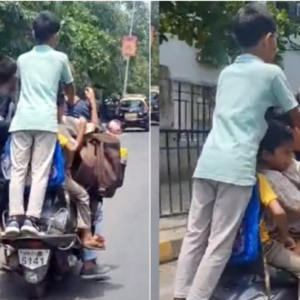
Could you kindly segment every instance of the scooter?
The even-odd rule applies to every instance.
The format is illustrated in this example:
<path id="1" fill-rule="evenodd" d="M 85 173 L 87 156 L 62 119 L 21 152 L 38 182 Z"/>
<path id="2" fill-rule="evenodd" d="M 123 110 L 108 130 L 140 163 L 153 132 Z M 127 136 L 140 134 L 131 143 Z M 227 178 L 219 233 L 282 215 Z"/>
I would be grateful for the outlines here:
<path id="1" fill-rule="evenodd" d="M 76 208 L 67 197 L 63 200 L 58 190 L 47 191 L 40 222 L 41 233 L 38 237 L 26 236 L 21 236 L 14 238 L 9 238 L 1 237 L 0 241 L 4 250 L 5 262 L 5 267 L 7 271 L 14 272 L 22 276 L 29 285 L 29 296 L 39 299 L 44 296 L 48 283 L 54 280 L 62 279 L 64 275 L 70 272 L 80 259 L 80 254 L 82 247 L 76 232 Z M 7 221 L 7 210 L 2 213 L 2 223 L 4 228 Z"/>
<path id="2" fill-rule="evenodd" d="M 4 249 L 5 263 L 5 268 L 7 271 L 14 272 L 22 276 L 29 285 L 29 296 L 39 299 L 43 297 L 47 289 L 48 284 L 54 280 L 62 279 L 64 275 L 68 274 L 81 258 L 81 253 L 83 248 L 76 231 L 77 225 L 77 217 L 76 206 L 62 187 L 52 189 L 48 189 L 46 193 L 39 225 L 41 233 L 38 237 L 26 236 L 19 236 L 15 238 L 0 237 L 0 243 Z M 107 124 L 106 131 L 111 134 L 118 135 L 122 133 L 121 124 L 116 119 Z M 1 187 L 1 181 L 0 183 L 1 197 L 0 204 L 5 203 L 7 208 L 8 202 L 8 191 L 6 182 L 6 188 Z M 8 217 L 8 211 L 2 209 L 2 229 L 5 229 Z M 98 200 L 91 197 L 91 207 Z M 29 195 L 25 195 L 25 210 L 26 208 L 26 199 Z M 127 164 L 123 162 L 122 169 Z"/>

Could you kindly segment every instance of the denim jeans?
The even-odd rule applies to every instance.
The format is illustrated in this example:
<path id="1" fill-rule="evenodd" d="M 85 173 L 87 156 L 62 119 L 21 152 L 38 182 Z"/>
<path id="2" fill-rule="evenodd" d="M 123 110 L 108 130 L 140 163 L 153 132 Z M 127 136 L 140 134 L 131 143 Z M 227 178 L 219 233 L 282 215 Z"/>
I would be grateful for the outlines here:
<path id="1" fill-rule="evenodd" d="M 103 213 L 103 202 L 99 202 L 96 214 L 95 219 L 93 223 L 94 229 L 94 233 L 98 235 L 101 235 L 102 231 Z M 97 259 L 97 255 L 99 252 L 100 251 L 87 250 L 83 250 L 82 260 L 84 261 L 95 260 Z"/>

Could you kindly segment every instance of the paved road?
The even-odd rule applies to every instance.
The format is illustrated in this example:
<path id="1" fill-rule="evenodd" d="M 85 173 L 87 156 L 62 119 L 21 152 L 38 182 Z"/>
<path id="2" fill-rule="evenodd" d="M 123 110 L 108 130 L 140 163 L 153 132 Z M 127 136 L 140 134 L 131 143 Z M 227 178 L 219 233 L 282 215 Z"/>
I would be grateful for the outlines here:
<path id="1" fill-rule="evenodd" d="M 148 300 L 149 290 L 150 290 L 149 283 L 149 254 L 150 250 L 149 239 L 149 153 L 149 134 L 142 132 L 129 132 L 123 134 L 121 138 L 123 145 L 129 149 L 129 158 L 124 185 L 113 199 L 109 199 L 105 202 L 104 223 L 104 235 L 107 241 L 107 250 L 100 253 L 99 257 L 102 263 L 109 265 L 112 269 L 111 275 L 111 279 L 106 282 L 82 282 L 78 277 L 74 276 L 68 279 L 65 283 L 54 286 L 45 300 L 98 300 L 102 299 L 109 300 Z M 24 293 L 25 290 L 21 280 L 17 277 L 6 274 L 0 274 L 0 300 L 22 300 L 26 299 Z"/>
<path id="2" fill-rule="evenodd" d="M 172 262 L 170 263 L 161 265 L 160 268 L 160 277 L 159 275 L 160 284 L 159 299 L 162 300 L 168 300 L 173 299 L 173 286 L 176 269 L 177 262 Z"/>
<path id="3" fill-rule="evenodd" d="M 234 281 L 236 284 L 226 285 L 226 288 L 219 287 L 214 294 L 212 300 L 220 300 L 233 299 L 233 295 L 235 295 L 234 299 L 244 300 L 249 299 L 253 299 L 262 300 L 267 298 L 264 295 L 264 286 L 259 283 L 254 286 L 247 288 L 243 289 L 243 285 L 246 288 L 245 279 L 241 275 L 241 283 L 238 292 L 234 292 L 234 288 L 238 285 L 238 281 Z M 173 291 L 174 279 L 176 270 L 177 262 L 174 262 L 160 266 L 160 283 L 159 300 L 173 300 Z M 271 290 L 271 299 L 282 300 L 294 300 L 298 299 L 297 292 L 297 288 L 295 287 L 288 286 L 285 288 L 279 286 L 277 287 L 274 285 Z"/>

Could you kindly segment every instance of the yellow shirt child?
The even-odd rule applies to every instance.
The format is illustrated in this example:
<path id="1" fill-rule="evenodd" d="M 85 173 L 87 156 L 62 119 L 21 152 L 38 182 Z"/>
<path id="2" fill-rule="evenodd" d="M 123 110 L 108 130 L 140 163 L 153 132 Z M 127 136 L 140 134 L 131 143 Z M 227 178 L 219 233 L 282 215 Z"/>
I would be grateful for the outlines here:
<path id="1" fill-rule="evenodd" d="M 273 216 L 277 225 L 280 236 L 281 241 L 287 248 L 291 248 L 295 247 L 295 243 L 293 239 L 289 236 L 288 223 L 284 209 L 281 206 L 277 199 L 277 195 L 275 194 L 268 181 L 266 177 L 263 174 L 259 173 L 257 175 L 258 179 L 259 193 L 261 204 L 272 213 L 272 217 Z M 260 239 L 263 244 L 267 242 L 271 239 L 264 220 L 263 217 L 260 223 Z"/>
<path id="2" fill-rule="evenodd" d="M 261 203 L 264 207 L 268 207 L 271 202 L 278 199 L 265 176 L 260 173 L 256 176 L 258 177 L 258 181 L 259 193 Z M 262 243 L 264 243 L 271 239 L 264 220 L 262 219 L 260 223 L 260 239 Z"/>

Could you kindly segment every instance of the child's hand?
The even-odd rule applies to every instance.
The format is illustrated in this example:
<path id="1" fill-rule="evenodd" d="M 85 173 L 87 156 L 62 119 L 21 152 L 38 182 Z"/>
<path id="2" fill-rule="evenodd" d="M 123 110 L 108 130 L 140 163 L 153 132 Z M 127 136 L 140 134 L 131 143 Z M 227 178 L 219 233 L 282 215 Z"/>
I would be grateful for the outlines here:
<path id="1" fill-rule="evenodd" d="M 284 243 L 285 248 L 289 249 L 290 250 L 294 250 L 296 247 L 297 246 L 295 240 L 293 238 L 289 237 L 287 237 Z"/>
<path id="2" fill-rule="evenodd" d="M 88 101 L 90 102 L 95 100 L 95 94 L 93 88 L 89 87 L 88 86 L 85 90 L 85 95 Z"/>

